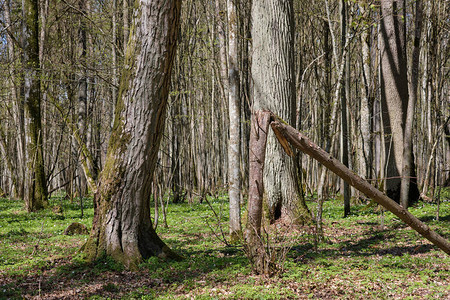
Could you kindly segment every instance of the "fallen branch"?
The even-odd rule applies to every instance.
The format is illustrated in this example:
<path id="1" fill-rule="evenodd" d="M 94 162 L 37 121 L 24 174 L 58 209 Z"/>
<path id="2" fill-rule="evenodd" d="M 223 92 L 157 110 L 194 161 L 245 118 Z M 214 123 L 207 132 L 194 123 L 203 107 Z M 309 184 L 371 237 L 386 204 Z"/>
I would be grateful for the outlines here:
<path id="1" fill-rule="evenodd" d="M 271 112 L 262 112 L 265 114 L 270 114 L 272 128 L 277 134 L 275 135 L 283 140 L 279 142 L 285 144 L 287 140 L 291 145 L 312 157 L 329 169 L 352 186 L 365 194 L 376 202 L 390 211 L 420 234 L 445 252 L 450 255 L 450 242 L 435 232 L 404 208 L 388 197 L 383 193 L 346 167 L 340 162 L 318 146 L 294 128 L 286 124 Z"/>

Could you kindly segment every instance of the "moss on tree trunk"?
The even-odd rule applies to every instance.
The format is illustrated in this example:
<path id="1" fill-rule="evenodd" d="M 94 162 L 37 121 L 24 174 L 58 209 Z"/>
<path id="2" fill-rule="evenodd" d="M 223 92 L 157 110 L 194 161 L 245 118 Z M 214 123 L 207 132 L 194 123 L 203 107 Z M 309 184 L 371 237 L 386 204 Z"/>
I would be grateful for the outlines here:
<path id="1" fill-rule="evenodd" d="M 101 173 L 99 187 L 94 198 L 94 206 L 95 212 L 92 231 L 84 250 L 87 256 L 91 260 L 107 255 L 131 269 L 136 269 L 141 261 L 151 256 L 180 259 L 177 254 L 170 250 L 154 231 L 151 223 L 149 202 L 151 193 L 150 189 L 160 142 L 164 129 L 164 123 L 171 71 L 175 53 L 181 1 L 177 0 L 167 1 L 142 1 L 135 8 L 138 13 L 134 21 L 125 59 L 125 68 L 122 73 L 115 111 L 115 119 L 104 169 Z"/>
<path id="2" fill-rule="evenodd" d="M 38 0 L 25 0 L 22 2 L 23 18 L 23 57 L 24 69 L 23 88 L 25 115 L 25 125 L 27 129 L 27 141 L 26 145 L 27 149 L 27 169 L 25 181 L 25 202 L 28 211 L 35 211 L 43 208 L 48 204 L 47 199 L 48 195 L 44 165 L 43 152 L 43 140 L 41 116 L 41 87 L 40 76 L 41 78 L 39 55 L 39 29 Z"/>

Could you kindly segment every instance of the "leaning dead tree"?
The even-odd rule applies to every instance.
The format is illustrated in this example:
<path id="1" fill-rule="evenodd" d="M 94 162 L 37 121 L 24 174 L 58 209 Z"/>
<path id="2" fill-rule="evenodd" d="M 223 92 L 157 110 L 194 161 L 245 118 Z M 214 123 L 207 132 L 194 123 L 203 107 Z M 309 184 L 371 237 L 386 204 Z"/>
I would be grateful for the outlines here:
<path id="1" fill-rule="evenodd" d="M 262 183 L 266 141 L 269 123 L 280 143 L 288 155 L 293 155 L 290 146 L 292 146 L 315 159 L 344 180 L 349 184 L 375 201 L 390 211 L 428 240 L 448 254 L 450 254 L 450 242 L 432 230 L 407 210 L 346 167 L 340 162 L 318 146 L 297 130 L 287 124 L 269 111 L 256 111 L 252 119 L 250 143 L 249 197 L 248 206 L 248 220 L 245 235 L 249 255 L 251 260 L 255 262 L 255 266 L 259 274 L 271 274 L 270 262 L 261 247 L 261 240 L 260 235 L 262 211 L 262 200 L 264 191 Z"/>
<path id="2" fill-rule="evenodd" d="M 267 137 L 270 120 L 270 114 L 262 111 L 257 111 L 252 115 L 251 124 L 249 158 L 249 182 L 248 205 L 248 214 L 247 225 L 244 233 L 246 242 L 247 254 L 257 272 L 261 274 L 271 274 L 270 260 L 266 253 L 261 237 L 261 230 L 262 208 L 264 188 L 263 179 L 264 164 L 266 153 Z"/>

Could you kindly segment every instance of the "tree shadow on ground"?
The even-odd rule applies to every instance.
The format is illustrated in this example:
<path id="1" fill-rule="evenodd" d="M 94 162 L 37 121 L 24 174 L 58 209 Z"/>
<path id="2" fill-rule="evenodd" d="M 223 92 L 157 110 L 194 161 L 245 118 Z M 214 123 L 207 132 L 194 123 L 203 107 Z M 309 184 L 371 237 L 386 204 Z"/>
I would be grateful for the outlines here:
<path id="1" fill-rule="evenodd" d="M 403 229 L 409 228 L 409 226 L 402 222 L 397 222 L 382 229 L 372 227 L 379 224 L 374 222 L 358 222 L 359 225 L 371 226 L 361 234 L 362 238 L 353 238 L 349 235 L 345 237 L 345 240 L 331 245 L 320 245 L 316 251 L 313 243 L 300 244 L 293 247 L 289 256 L 296 261 L 308 262 L 316 260 L 320 258 L 328 258 L 332 259 L 352 256 L 353 257 L 361 257 L 384 256 L 388 255 L 395 256 L 402 256 L 406 254 L 414 255 L 427 253 L 438 248 L 431 244 L 396 245 L 398 240 L 405 239 L 405 236 L 401 237 L 399 231 Z M 434 231 L 445 237 L 449 235 L 439 228 Z M 426 216 L 420 219 L 424 222 L 433 221 L 433 217 Z M 439 219 L 444 221 L 449 217 L 448 215 Z M 419 234 L 412 230 L 406 234 Z M 407 241 L 413 238 L 406 237 Z M 421 237 L 418 238 L 426 240 Z"/>
<path id="2" fill-rule="evenodd" d="M 106 256 L 91 263 L 79 259 L 63 258 L 50 261 L 38 271 L 7 278 L 0 277 L 0 299 L 19 299 L 36 297 L 46 299 L 88 299 L 93 296 L 100 296 L 113 299 L 118 298 L 141 291 L 143 296 L 158 292 L 163 292 L 169 287 L 174 284 L 181 286 L 195 280 L 199 280 L 212 272 L 228 268 L 233 269 L 248 268 L 248 262 L 240 248 L 234 247 L 224 247 L 213 250 L 197 251 L 182 250 L 178 252 L 185 258 L 181 261 L 173 261 L 160 259 L 153 257 L 142 263 L 139 270 L 134 272 L 125 270 L 122 266 Z"/>
<path id="3" fill-rule="evenodd" d="M 439 221 L 436 220 L 436 216 L 427 216 L 419 217 L 419 220 L 423 222 L 449 222 L 450 220 L 450 213 L 449 215 L 441 216 L 439 216 Z"/>

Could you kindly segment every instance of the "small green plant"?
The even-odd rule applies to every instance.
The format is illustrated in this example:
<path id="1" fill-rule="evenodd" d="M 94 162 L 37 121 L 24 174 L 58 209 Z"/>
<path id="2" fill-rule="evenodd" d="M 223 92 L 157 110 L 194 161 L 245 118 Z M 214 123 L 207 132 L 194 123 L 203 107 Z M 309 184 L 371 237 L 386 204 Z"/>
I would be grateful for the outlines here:
<path id="1" fill-rule="evenodd" d="M 115 293 L 119 291 L 119 290 L 118 286 L 113 283 L 106 283 L 103 287 L 104 290 L 111 293 Z"/>

